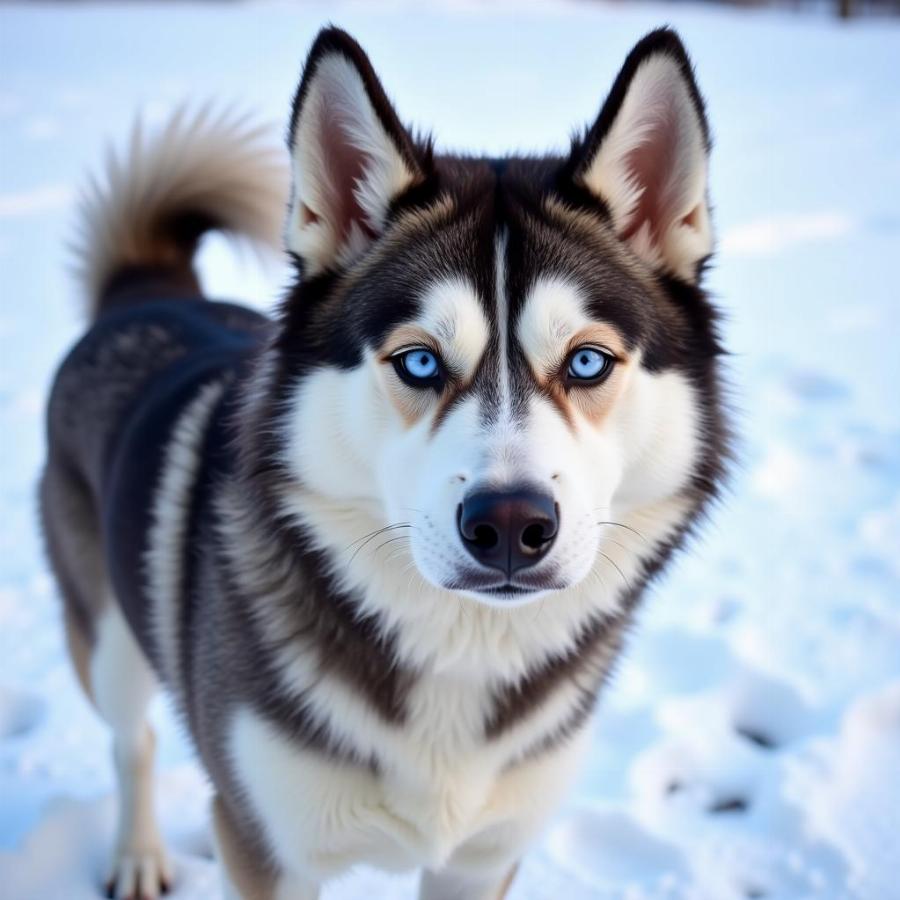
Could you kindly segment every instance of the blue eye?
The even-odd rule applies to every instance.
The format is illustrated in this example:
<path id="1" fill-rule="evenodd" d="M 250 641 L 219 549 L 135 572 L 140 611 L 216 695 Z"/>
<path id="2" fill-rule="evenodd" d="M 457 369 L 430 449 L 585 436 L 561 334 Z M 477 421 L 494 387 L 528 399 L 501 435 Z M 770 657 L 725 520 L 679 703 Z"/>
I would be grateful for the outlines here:
<path id="1" fill-rule="evenodd" d="M 570 379 L 587 382 L 596 382 L 611 369 L 612 361 L 609 355 L 594 347 L 584 346 L 576 349 L 569 359 L 567 374 Z"/>
<path id="2" fill-rule="evenodd" d="M 403 363 L 406 370 L 412 377 L 423 380 L 433 378 L 438 372 L 438 365 L 437 360 L 434 354 L 427 350 L 421 349 L 415 349 L 403 354 Z"/>
<path id="3" fill-rule="evenodd" d="M 442 367 L 436 354 L 426 348 L 418 347 L 398 353 L 393 358 L 395 369 L 402 380 L 414 387 L 438 387 L 443 382 Z"/>

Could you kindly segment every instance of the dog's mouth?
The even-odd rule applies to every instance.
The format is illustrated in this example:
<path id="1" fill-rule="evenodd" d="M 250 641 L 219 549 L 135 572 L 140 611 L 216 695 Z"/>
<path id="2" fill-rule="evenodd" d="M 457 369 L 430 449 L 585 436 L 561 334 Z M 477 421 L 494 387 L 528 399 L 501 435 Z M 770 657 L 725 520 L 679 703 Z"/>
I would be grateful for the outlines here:
<path id="1" fill-rule="evenodd" d="M 533 588 L 515 585 L 511 583 L 507 583 L 501 585 L 480 589 L 480 592 L 492 595 L 527 595 L 543 589 L 537 588 Z"/>
<path id="2" fill-rule="evenodd" d="M 548 592 L 562 590 L 568 585 L 561 583 L 556 577 L 531 574 L 526 578 L 515 576 L 511 579 L 497 580 L 482 573 L 468 572 L 446 586 L 448 589 L 464 593 L 479 599 L 489 599 L 495 602 L 526 602 Z"/>

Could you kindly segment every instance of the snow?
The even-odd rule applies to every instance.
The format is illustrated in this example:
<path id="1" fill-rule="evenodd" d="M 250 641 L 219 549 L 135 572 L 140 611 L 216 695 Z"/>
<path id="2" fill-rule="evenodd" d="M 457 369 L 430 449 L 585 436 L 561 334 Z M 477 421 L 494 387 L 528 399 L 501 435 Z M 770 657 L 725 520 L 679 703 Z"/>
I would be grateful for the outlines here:
<path id="1" fill-rule="evenodd" d="M 679 28 L 695 60 L 716 136 L 711 185 L 721 249 L 709 281 L 724 310 L 742 452 L 731 493 L 699 540 L 651 594 L 596 721 L 594 746 L 578 788 L 524 862 L 510 898 L 693 898 L 697 900 L 900 897 L 900 406 L 900 299 L 894 272 L 900 243 L 900 26 L 893 20 L 841 24 L 824 16 L 687 5 L 449 3 L 428 7 L 399 0 L 382 4 L 2 6 L 0 12 L 0 433 L 6 435 L 0 490 L 0 892 L 8 898 L 94 898 L 112 836 L 114 809 L 107 737 L 79 692 L 64 653 L 55 590 L 42 557 L 32 501 L 43 450 L 42 406 L 52 369 L 79 330 L 81 304 L 67 267 L 73 203 L 84 172 L 99 163 L 107 138 L 122 139 L 139 107 L 156 123 L 183 98 L 235 100 L 282 127 L 305 50 L 319 25 L 333 20 L 361 38 L 405 118 L 435 129 L 443 147 L 494 151 L 563 147 L 571 128 L 591 118 L 632 42 L 664 21 Z M 206 821 L 207 786 L 163 700 L 153 711 L 161 736 L 159 809 L 181 873 L 176 900 L 218 896 Z M 284 271 L 256 269 L 212 239 L 202 255 L 209 290 L 266 304 L 277 295 Z M 363 870 L 326 888 L 326 900 L 413 896 L 413 881 Z"/>

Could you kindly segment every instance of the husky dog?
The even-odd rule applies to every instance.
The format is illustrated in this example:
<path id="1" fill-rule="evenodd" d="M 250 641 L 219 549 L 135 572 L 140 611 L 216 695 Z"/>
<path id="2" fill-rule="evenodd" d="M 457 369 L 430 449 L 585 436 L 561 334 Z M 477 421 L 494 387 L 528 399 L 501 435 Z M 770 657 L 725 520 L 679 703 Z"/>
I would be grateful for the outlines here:
<path id="1" fill-rule="evenodd" d="M 707 199 L 708 127 L 688 56 L 673 31 L 655 31 L 633 48 L 596 121 L 562 158 L 466 158 L 442 156 L 403 127 L 362 49 L 344 32 L 327 28 L 310 50 L 288 129 L 293 186 L 282 185 L 279 160 L 247 126 L 225 119 L 177 117 L 156 141 L 140 135 L 85 201 L 81 257 L 95 321 L 59 370 L 48 406 L 49 452 L 41 489 L 42 526 L 65 605 L 67 638 L 80 680 L 112 733 L 122 808 L 109 890 L 117 898 L 155 898 L 173 882 L 152 803 L 153 736 L 144 714 L 158 683 L 170 690 L 214 788 L 213 828 L 229 897 L 309 900 L 328 879 L 361 862 L 395 870 L 422 868 L 421 898 L 477 900 L 504 896 L 523 851 L 560 801 L 588 741 L 590 714 L 644 589 L 683 541 L 719 487 L 727 454 L 715 314 L 699 283 L 713 244 Z M 199 237 L 213 227 L 275 243 L 287 202 L 286 245 L 298 274 L 273 320 L 235 305 L 204 300 L 191 263 Z"/>

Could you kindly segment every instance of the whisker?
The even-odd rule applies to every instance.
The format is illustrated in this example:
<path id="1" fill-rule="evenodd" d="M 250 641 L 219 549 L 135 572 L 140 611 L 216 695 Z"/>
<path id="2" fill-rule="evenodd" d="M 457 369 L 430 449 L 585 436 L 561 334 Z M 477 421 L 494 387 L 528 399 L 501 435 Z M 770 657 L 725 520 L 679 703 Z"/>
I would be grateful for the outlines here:
<path id="1" fill-rule="evenodd" d="M 631 584 L 622 571 L 620 567 L 616 564 L 614 560 L 602 551 L 598 551 L 602 557 L 608 561 L 616 570 L 619 574 L 627 588 L 631 591 Z"/>
<path id="2" fill-rule="evenodd" d="M 391 538 L 384 541 L 377 545 L 371 552 L 372 557 L 376 556 L 379 551 L 388 545 L 400 541 L 408 541 L 409 537 L 406 535 L 400 535 L 400 536 Z"/>
<path id="3" fill-rule="evenodd" d="M 617 595 L 617 592 L 611 590 L 607 582 L 599 570 L 595 570 L 592 574 L 592 577 L 599 582 L 601 588 L 604 594 L 612 596 L 614 599 Z"/>
<path id="4" fill-rule="evenodd" d="M 356 539 L 346 546 L 342 552 L 345 552 L 361 541 L 374 537 L 389 530 L 405 527 L 413 527 L 408 523 L 392 523 L 368 533 Z"/>
<path id="5" fill-rule="evenodd" d="M 604 525 L 622 528 L 634 534 L 642 540 L 649 543 L 646 537 L 640 532 L 630 526 L 618 522 L 610 521 L 599 521 L 594 524 L 600 526 L 604 526 Z"/>
<path id="6" fill-rule="evenodd" d="M 403 553 L 407 551 L 407 547 L 400 546 L 392 549 L 385 558 L 384 565 L 386 567 L 396 559 L 398 559 Z"/>
<path id="7" fill-rule="evenodd" d="M 624 544 L 614 539 L 607 537 L 603 537 L 601 540 L 605 543 L 613 544 L 625 551 L 627 553 L 636 553 L 635 549 Z"/>
<path id="8" fill-rule="evenodd" d="M 363 542 L 354 552 L 348 561 L 347 566 L 351 565 L 359 553 L 373 540 L 380 535 L 388 531 L 398 529 L 415 527 L 408 523 L 403 523 L 386 526 L 371 533 L 363 538 Z"/>

